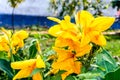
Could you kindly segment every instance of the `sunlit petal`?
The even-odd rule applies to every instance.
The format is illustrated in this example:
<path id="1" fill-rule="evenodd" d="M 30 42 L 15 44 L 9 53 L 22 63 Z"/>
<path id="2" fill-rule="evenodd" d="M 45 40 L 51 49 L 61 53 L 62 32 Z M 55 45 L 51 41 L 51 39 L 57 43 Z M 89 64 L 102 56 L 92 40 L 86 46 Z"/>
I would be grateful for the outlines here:
<path id="1" fill-rule="evenodd" d="M 60 24 L 62 29 L 62 30 L 67 31 L 69 31 L 75 33 L 77 32 L 77 29 L 74 24 L 68 21 L 62 20 Z"/>
<path id="2" fill-rule="evenodd" d="M 104 31 L 111 27 L 112 23 L 113 24 L 115 20 L 115 18 L 111 17 L 97 17 L 99 18 L 95 18 L 95 21 L 94 19 L 93 23 L 89 26 L 92 27 L 93 30 L 96 30 L 100 32 Z"/>
<path id="3" fill-rule="evenodd" d="M 83 11 L 79 11 L 75 17 L 76 18 L 75 21 L 76 19 L 76 24 L 78 24 L 83 28 L 89 27 L 92 22 L 94 19 L 94 18 L 91 13 L 90 13 L 87 11 L 81 10 Z"/>
<path id="4" fill-rule="evenodd" d="M 79 50 L 79 52 L 78 50 L 75 56 L 77 57 L 81 57 L 90 52 L 92 46 L 88 45 L 81 47 Z"/>
<path id="5" fill-rule="evenodd" d="M 60 25 L 55 25 L 51 27 L 48 31 L 49 35 L 50 33 L 51 35 L 56 37 L 62 33 L 62 31 Z"/>
<path id="6" fill-rule="evenodd" d="M 64 70 L 68 72 L 66 74 L 66 72 L 62 74 L 62 80 L 64 80 L 66 77 L 67 76 L 72 73 L 80 74 L 78 73 L 80 73 L 81 63 L 79 62 L 74 61 L 74 58 L 69 58 L 60 62 L 58 62 L 58 61 L 53 63 L 52 66 L 53 69 Z M 76 70 L 77 68 L 77 72 Z"/>
<path id="7" fill-rule="evenodd" d="M 12 36 L 14 36 L 20 38 L 22 40 L 28 37 L 28 33 L 26 31 L 22 30 L 21 30 L 17 32 Z"/>
<path id="8" fill-rule="evenodd" d="M 66 15 L 64 18 L 64 19 L 66 22 L 70 22 L 71 18 L 70 20 L 70 16 Z"/>
<path id="9" fill-rule="evenodd" d="M 84 35 L 83 33 L 81 40 L 81 46 L 85 46 L 85 45 L 89 44 L 90 40 L 91 42 L 91 37 L 88 35 Z"/>
<path id="10" fill-rule="evenodd" d="M 4 32 L 7 37 L 10 38 L 12 34 L 10 30 L 7 30 L 3 28 L 1 28 L 2 32 Z"/>
<path id="11" fill-rule="evenodd" d="M 16 62 L 12 62 L 11 65 L 12 68 L 15 69 L 23 69 L 27 67 L 35 65 L 36 60 L 34 59 L 29 59 L 31 60 L 20 61 Z"/>
<path id="12" fill-rule="evenodd" d="M 53 49 L 57 52 L 58 58 L 58 62 L 65 60 L 72 57 L 73 55 L 70 51 L 58 48 L 54 47 Z"/>
<path id="13" fill-rule="evenodd" d="M 62 76 L 62 80 L 65 80 L 66 77 L 72 73 L 73 72 L 65 72 L 60 76 Z"/>
<path id="14" fill-rule="evenodd" d="M 68 58 L 68 59 L 58 62 L 58 61 L 53 63 L 52 66 L 53 69 L 57 69 L 62 70 L 75 72 L 74 71 L 72 67 L 73 65 L 74 67 L 73 63 L 74 65 L 73 61 L 74 63 L 73 58 Z"/>
<path id="15" fill-rule="evenodd" d="M 102 46 L 106 45 L 106 41 L 105 37 L 101 34 L 99 35 L 97 35 L 93 37 L 91 41 L 96 44 Z"/>
<path id="16" fill-rule="evenodd" d="M 34 80 L 43 80 L 41 74 L 39 73 L 37 73 L 33 75 L 32 78 Z"/>
<path id="17" fill-rule="evenodd" d="M 38 56 L 36 60 L 36 67 L 39 68 L 45 68 L 45 64 L 43 60 L 42 60 L 40 56 Z"/>
<path id="18" fill-rule="evenodd" d="M 77 34 L 73 34 L 75 33 L 65 31 L 65 33 L 64 31 L 61 35 L 62 38 L 68 39 L 72 39 L 74 41 L 78 41 L 79 39 L 77 36 L 76 38 Z"/>
<path id="19" fill-rule="evenodd" d="M 30 68 L 26 68 L 21 70 L 14 76 L 13 80 L 24 78 L 29 77 L 30 73 L 31 75 L 32 69 L 33 68 L 28 67 Z M 22 66 L 23 66 L 23 65 L 22 64 Z"/>
<path id="20" fill-rule="evenodd" d="M 12 45 L 15 46 L 19 44 L 20 40 L 18 37 L 14 36 L 12 38 Z"/>
<path id="21" fill-rule="evenodd" d="M 53 21 L 59 23 L 62 21 L 57 18 L 51 17 L 47 17 L 48 19 Z"/>
<path id="22" fill-rule="evenodd" d="M 80 74 L 82 66 L 82 63 L 79 61 L 74 61 L 74 67 L 73 65 L 74 73 L 79 74 Z"/>

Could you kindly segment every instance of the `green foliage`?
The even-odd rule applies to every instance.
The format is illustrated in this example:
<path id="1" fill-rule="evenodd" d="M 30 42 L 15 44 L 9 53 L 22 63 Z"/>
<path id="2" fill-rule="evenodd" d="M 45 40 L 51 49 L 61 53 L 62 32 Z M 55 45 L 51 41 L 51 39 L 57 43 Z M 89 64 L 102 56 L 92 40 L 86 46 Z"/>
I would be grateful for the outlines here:
<path id="1" fill-rule="evenodd" d="M 104 49 L 101 53 L 97 53 L 96 60 L 96 65 L 100 67 L 96 68 L 101 71 L 105 74 L 109 72 L 114 71 L 118 66 L 115 61 L 110 54 L 110 53 L 105 50 Z"/>
<path id="2" fill-rule="evenodd" d="M 32 76 L 37 73 L 43 71 L 41 69 L 37 68 L 35 69 L 34 69 L 30 75 L 31 76 Z"/>
<path id="3" fill-rule="evenodd" d="M 18 4 L 19 4 L 23 1 L 25 0 L 9 0 L 7 1 L 11 4 L 9 5 L 14 8 L 18 6 Z"/>
<path id="4" fill-rule="evenodd" d="M 118 67 L 117 63 L 115 61 L 110 54 L 110 53 L 103 49 L 103 50 L 96 53 L 95 62 L 94 64 L 91 64 L 91 66 L 88 72 L 84 73 L 83 71 L 83 73 L 78 75 L 78 79 L 81 80 L 88 80 L 86 79 L 90 80 L 88 79 L 93 80 L 97 80 L 101 79 L 99 80 L 103 79 L 106 74 L 116 70 Z"/>
<path id="5" fill-rule="evenodd" d="M 13 73 L 12 70 L 10 66 L 10 62 L 8 62 L 8 61 L 4 59 L 0 59 L 0 70 L 5 71 L 3 72 L 7 73 L 7 74 L 11 79 L 13 77 Z"/>
<path id="6" fill-rule="evenodd" d="M 96 69 L 95 69 L 92 71 L 100 74 L 100 76 L 98 77 L 104 78 L 105 75 L 110 72 L 113 71 L 118 68 L 118 66 L 114 59 L 113 58 L 110 54 L 110 53 L 103 49 L 100 53 L 98 52 L 96 56 L 96 64 L 95 62 Z"/>
<path id="7" fill-rule="evenodd" d="M 61 74 L 65 72 L 65 71 L 62 70 L 60 71 L 54 75 L 53 76 L 49 76 L 44 80 L 61 80 L 62 78 L 61 79 Z"/>
<path id="8" fill-rule="evenodd" d="M 114 9 L 116 6 L 118 11 L 120 8 L 120 0 L 113 0 L 112 2 L 112 6 Z"/>
<path id="9" fill-rule="evenodd" d="M 105 79 L 103 80 L 120 80 L 120 75 L 119 77 L 120 72 L 120 68 L 118 68 L 118 69 L 109 73 L 105 75 Z"/>
<path id="10" fill-rule="evenodd" d="M 90 80 L 88 79 L 93 80 L 98 80 L 96 79 L 100 77 L 100 73 L 94 72 L 86 72 L 88 73 L 83 73 L 77 76 L 78 78 L 78 80 Z"/>
<path id="11" fill-rule="evenodd" d="M 7 53 L 4 51 L 0 51 L 0 59 L 7 59 L 6 55 L 7 57 Z"/>
<path id="12" fill-rule="evenodd" d="M 35 57 L 37 53 L 36 42 L 37 41 L 32 41 L 30 46 L 29 49 L 29 58 L 34 58 Z"/>
<path id="13" fill-rule="evenodd" d="M 109 4 L 104 1 L 100 0 L 96 0 L 92 1 L 92 0 L 91 1 L 87 0 L 61 0 L 63 1 L 59 0 L 50 0 L 50 4 L 49 2 L 50 6 L 51 7 L 49 7 L 51 11 L 52 11 L 56 14 L 55 15 L 61 16 L 65 16 L 67 14 L 71 16 L 73 16 L 75 12 L 79 11 L 80 10 L 87 10 L 94 11 L 94 15 L 96 16 L 97 15 L 102 15 L 102 11 L 103 9 L 107 9 L 110 4 Z"/>
<path id="14" fill-rule="evenodd" d="M 70 75 L 68 76 L 67 76 L 65 80 L 75 80 L 74 76 Z"/>
<path id="15" fill-rule="evenodd" d="M 120 36 L 118 35 L 107 35 L 106 37 L 107 41 L 107 45 L 103 47 L 106 49 L 113 55 L 111 56 L 120 56 L 120 45 L 117 44 L 120 44 Z M 111 44 L 112 44 L 112 45 L 111 46 Z"/>

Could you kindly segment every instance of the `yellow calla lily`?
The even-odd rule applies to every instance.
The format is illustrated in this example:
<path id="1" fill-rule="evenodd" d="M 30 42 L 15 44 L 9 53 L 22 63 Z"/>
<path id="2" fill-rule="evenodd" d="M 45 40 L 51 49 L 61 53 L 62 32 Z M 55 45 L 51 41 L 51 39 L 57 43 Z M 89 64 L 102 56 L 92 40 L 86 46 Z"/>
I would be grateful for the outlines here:
<path id="1" fill-rule="evenodd" d="M 12 49 L 12 53 L 15 54 L 18 49 L 24 46 L 24 44 L 23 40 L 28 37 L 28 33 L 26 31 L 22 30 L 21 30 L 17 32 L 12 35 L 10 30 L 6 30 L 3 28 L 1 28 L 1 29 L 3 33 L 2 37 L 1 35 L 0 38 L 0 51 L 7 51 L 8 53 L 8 57 L 10 57 L 10 51 L 11 53 L 10 49 Z"/>
<path id="2" fill-rule="evenodd" d="M 58 37 L 55 42 L 55 47 L 63 49 L 66 51 L 73 52 L 74 55 L 74 51 L 77 58 L 78 57 L 82 57 L 83 56 L 90 51 L 92 46 L 88 44 L 83 46 L 79 40 L 77 41 L 73 41 L 72 39 L 68 39 L 60 37 Z M 67 49 L 64 48 L 67 47 Z M 55 49 L 55 51 L 56 51 L 56 50 Z M 62 53 L 62 52 L 61 51 L 61 53 Z"/>
<path id="3" fill-rule="evenodd" d="M 22 30 L 20 31 L 19 31 L 14 34 L 13 33 L 12 40 L 12 45 L 14 46 L 18 45 L 19 47 L 23 47 L 24 45 L 23 40 L 28 37 L 28 33 L 26 31 Z"/>
<path id="4" fill-rule="evenodd" d="M 9 51 L 9 47 L 7 38 L 5 37 L 7 36 L 2 35 L 4 36 L 0 36 L 0 50 L 3 51 Z"/>
<path id="5" fill-rule="evenodd" d="M 62 80 L 64 80 L 68 75 L 73 73 L 80 74 L 81 69 L 82 65 L 82 64 L 79 60 L 78 62 L 76 57 L 81 57 L 88 53 L 91 49 L 91 46 L 89 45 L 83 46 L 79 46 L 82 45 L 78 42 L 72 41 L 71 39 L 67 39 L 58 37 L 55 43 L 55 47 L 52 48 L 57 52 L 57 55 L 58 57 L 56 62 L 53 62 L 52 66 L 53 70 L 63 70 L 68 71 L 64 73 L 60 76 L 62 76 Z M 67 47 L 67 48 L 64 47 L 68 46 Z"/>
<path id="6" fill-rule="evenodd" d="M 76 60 L 72 57 L 69 57 L 61 61 L 57 61 L 52 64 L 52 68 L 56 70 L 64 70 L 68 72 L 63 73 L 62 76 L 62 80 L 66 80 L 64 79 L 70 74 L 74 73 L 79 74 L 81 70 L 82 64 L 82 63 L 78 61 L 74 61 Z M 59 54 L 59 53 L 58 52 L 58 54 Z M 63 54 L 62 53 L 62 55 L 63 55 Z M 58 60 L 61 58 L 57 57 L 60 58 Z"/>
<path id="7" fill-rule="evenodd" d="M 13 33 L 9 30 L 6 30 L 2 27 L 1 29 L 5 36 L 9 38 L 11 38 L 12 34 Z"/>
<path id="8" fill-rule="evenodd" d="M 79 74 L 81 69 L 82 63 L 79 61 L 77 61 L 78 56 L 79 57 L 81 57 L 90 52 L 92 45 L 91 47 L 90 42 L 92 42 L 98 45 L 102 46 L 106 44 L 106 41 L 103 35 L 102 36 L 102 31 L 104 31 L 108 29 L 113 23 L 115 19 L 116 18 L 110 17 L 102 17 L 94 18 L 91 13 L 88 12 L 83 10 L 83 11 L 80 12 L 80 10 L 75 16 L 76 25 L 70 22 L 70 17 L 65 15 L 64 20 L 60 20 L 56 18 L 48 18 L 56 22 L 58 22 L 58 24 L 51 27 L 48 32 L 52 35 L 56 37 L 57 37 L 55 41 L 55 46 L 53 48 L 56 52 L 58 57 L 56 61 L 54 62 L 53 62 L 52 66 L 53 70 L 51 71 L 55 71 L 54 73 L 56 73 L 56 71 L 62 70 L 63 70 L 67 71 L 61 75 L 63 80 L 70 74 L 74 73 Z"/>
<path id="9" fill-rule="evenodd" d="M 63 32 L 66 32 L 77 33 L 78 30 L 77 29 L 74 24 L 70 22 L 70 15 L 69 17 L 68 15 L 64 17 L 64 20 L 60 20 L 56 18 L 50 18 L 52 17 L 49 18 L 48 16 L 48 19 L 58 22 L 59 24 L 52 26 L 48 31 L 48 33 L 56 37 L 61 36 L 62 36 Z"/>
<path id="10" fill-rule="evenodd" d="M 83 11 L 78 12 L 76 16 L 75 17 L 76 22 L 76 26 L 79 28 L 82 33 L 82 36 L 86 36 L 82 39 L 81 38 L 81 42 L 85 44 L 88 44 L 90 41 L 96 44 L 101 46 L 106 45 L 106 41 L 104 37 L 101 32 L 106 30 L 114 23 L 115 19 L 116 18 L 110 17 L 100 17 L 94 18 L 91 13 L 90 13 L 86 11 L 82 10 Z M 84 41 L 85 41 L 88 40 L 88 42 L 84 43 Z"/>
<path id="11" fill-rule="evenodd" d="M 22 69 L 14 76 L 13 80 L 24 78 L 29 77 L 32 72 L 35 68 L 45 68 L 45 64 L 43 60 L 42 61 L 41 57 L 36 58 L 38 59 L 32 59 L 23 61 L 13 62 L 11 63 L 11 67 L 14 69 Z M 32 78 L 33 78 L 33 80 L 42 80 L 42 78 L 40 74 L 41 73 L 37 73 L 35 74 L 34 74 Z M 37 79 L 36 78 L 37 76 Z"/>

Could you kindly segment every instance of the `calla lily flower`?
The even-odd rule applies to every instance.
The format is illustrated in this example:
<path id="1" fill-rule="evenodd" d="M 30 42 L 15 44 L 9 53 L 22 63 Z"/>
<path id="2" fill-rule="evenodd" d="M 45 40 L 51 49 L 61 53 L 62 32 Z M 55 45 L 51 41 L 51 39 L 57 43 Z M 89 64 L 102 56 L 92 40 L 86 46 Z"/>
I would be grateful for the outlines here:
<path id="1" fill-rule="evenodd" d="M 56 73 L 56 71 L 62 70 L 65 70 L 66 72 L 62 74 L 62 80 L 64 80 L 68 75 L 73 73 L 80 74 L 82 65 L 83 64 L 79 61 L 77 61 L 78 56 L 79 57 L 81 57 L 90 52 L 92 45 L 91 47 L 90 42 L 94 43 L 98 45 L 102 46 L 106 44 L 106 40 L 103 35 L 102 32 L 106 30 L 112 25 L 115 20 L 115 18 L 111 17 L 100 17 L 94 18 L 91 13 L 88 12 L 83 10 L 84 11 L 79 12 L 75 15 L 75 19 L 76 23 L 74 24 L 70 22 L 70 17 L 68 15 L 64 17 L 64 20 L 60 20 L 56 18 L 48 17 L 48 19 L 52 20 L 58 23 L 58 24 L 51 27 L 48 32 L 52 35 L 56 37 L 57 37 L 55 41 L 55 46 L 53 48 L 56 52 L 58 57 L 56 61 L 53 62 L 52 66 L 53 70 L 51 71 L 55 71 L 54 73 Z"/>
<path id="2" fill-rule="evenodd" d="M 8 57 L 10 57 L 10 49 L 12 49 L 12 53 L 15 54 L 18 49 L 24 46 L 24 44 L 23 40 L 27 38 L 28 37 L 28 33 L 26 31 L 22 30 L 21 30 L 17 32 L 12 35 L 10 30 L 6 30 L 3 28 L 1 28 L 1 29 L 3 33 L 2 37 L 1 35 L 0 38 L 0 51 L 7 51 L 8 53 Z"/>
<path id="3" fill-rule="evenodd" d="M 77 59 L 76 59 L 74 54 L 72 52 L 68 51 L 67 51 L 63 49 L 55 48 L 54 46 L 54 49 L 57 53 L 58 54 L 58 58 L 57 61 L 53 62 L 52 67 L 54 72 L 52 73 L 56 73 L 56 69 L 57 71 L 61 70 L 65 70 L 67 72 L 65 72 L 60 76 L 62 76 L 62 80 L 66 80 L 65 79 L 68 75 L 73 73 L 80 74 L 81 70 L 82 64 L 79 60 L 78 62 Z"/>
<path id="4" fill-rule="evenodd" d="M 38 59 L 32 59 L 23 61 L 13 62 L 11 63 L 11 67 L 14 69 L 20 69 L 20 71 L 14 76 L 13 80 L 24 78 L 25 78 L 29 77 L 33 70 L 37 68 L 45 68 L 45 64 L 41 58 L 41 57 L 36 58 Z M 37 73 L 32 76 L 33 80 L 42 80 L 42 75 L 41 77 L 40 73 Z"/>
<path id="5" fill-rule="evenodd" d="M 63 70 L 67 71 L 60 76 L 62 76 L 62 80 L 64 80 L 68 75 L 73 73 L 80 74 L 82 65 L 83 64 L 79 61 L 77 61 L 77 57 L 81 57 L 88 53 L 89 53 L 90 49 L 91 51 L 91 47 L 90 45 L 82 46 L 81 45 L 80 41 L 74 41 L 71 39 L 64 38 L 60 37 L 58 37 L 55 42 L 55 46 L 53 47 L 54 51 L 56 51 L 58 57 L 56 61 L 55 62 L 54 61 L 52 65 L 53 71 L 57 72 L 55 71 L 58 70 Z"/>
<path id="6" fill-rule="evenodd" d="M 52 20 L 58 23 L 58 24 L 53 26 L 49 29 L 48 33 L 56 37 L 61 36 L 63 36 L 64 32 L 69 33 L 70 32 L 72 34 L 76 34 L 78 30 L 77 29 L 74 24 L 70 22 L 70 16 L 66 15 L 64 18 L 64 20 L 60 20 L 56 18 L 50 17 L 47 18 L 51 20 Z"/>
<path id="7" fill-rule="evenodd" d="M 7 38 L 4 36 L 0 36 L 0 50 L 3 51 L 7 51 L 8 52 L 9 51 L 9 47 Z"/>
<path id="8" fill-rule="evenodd" d="M 78 27 L 82 34 L 83 38 L 82 37 L 81 42 L 84 44 L 88 44 L 90 41 L 96 44 L 101 46 L 106 45 L 106 40 L 103 35 L 102 32 L 106 30 L 110 27 L 112 27 L 110 26 L 114 23 L 115 19 L 116 18 L 110 17 L 100 17 L 94 18 L 91 13 L 88 12 L 83 10 L 81 11 L 79 11 L 75 17 L 76 22 L 76 26 Z"/>

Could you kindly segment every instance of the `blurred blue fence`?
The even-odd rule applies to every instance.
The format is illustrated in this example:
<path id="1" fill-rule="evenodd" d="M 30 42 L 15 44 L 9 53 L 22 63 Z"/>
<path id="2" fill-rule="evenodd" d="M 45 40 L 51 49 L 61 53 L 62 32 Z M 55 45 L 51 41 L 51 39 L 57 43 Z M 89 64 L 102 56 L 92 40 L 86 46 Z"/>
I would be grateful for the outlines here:
<path id="1" fill-rule="evenodd" d="M 53 24 L 57 24 L 55 22 L 48 20 L 46 16 L 34 16 L 20 15 L 14 15 L 14 23 L 15 27 L 23 27 L 35 25 L 41 25 L 39 26 L 49 27 L 55 25 Z M 0 26 L 4 26 L 10 28 L 12 25 L 12 15 L 8 14 L 0 14 Z M 111 29 L 120 29 L 120 20 L 116 21 L 112 26 Z M 73 18 L 72 21 L 73 22 L 74 22 Z"/>
<path id="2" fill-rule="evenodd" d="M 115 21 L 113 25 L 112 25 L 110 29 L 116 30 L 114 29 L 120 29 L 120 19 L 116 21 Z"/>
<path id="3" fill-rule="evenodd" d="M 20 15 L 14 15 L 14 26 L 19 27 L 23 27 L 27 26 L 38 25 L 42 26 L 49 27 L 55 24 L 55 22 L 48 20 L 47 17 L 43 16 L 34 16 Z M 0 26 L 11 27 L 12 25 L 12 15 L 6 14 L 0 14 Z"/>

